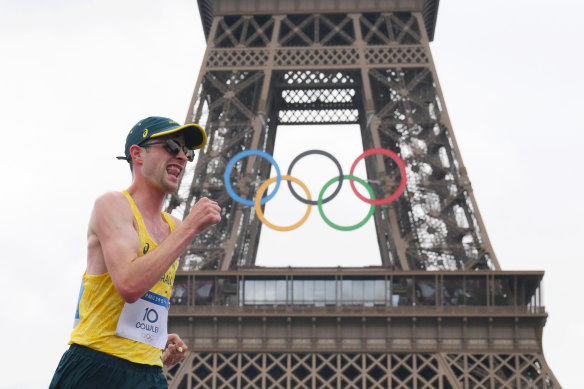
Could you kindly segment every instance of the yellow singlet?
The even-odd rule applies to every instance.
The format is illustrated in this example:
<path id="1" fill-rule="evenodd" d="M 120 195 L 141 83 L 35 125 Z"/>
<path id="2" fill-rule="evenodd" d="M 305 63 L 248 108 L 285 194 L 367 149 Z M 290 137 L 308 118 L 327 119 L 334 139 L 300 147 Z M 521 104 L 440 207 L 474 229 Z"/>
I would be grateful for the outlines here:
<path id="1" fill-rule="evenodd" d="M 125 303 L 115 288 L 108 272 L 100 275 L 83 275 L 82 293 L 78 305 L 78 323 L 72 332 L 69 344 L 75 343 L 84 346 L 137 363 L 162 366 L 161 355 L 161 350 L 143 343 L 121 337 L 115 335 L 117 323 Z M 127 197 L 138 225 L 140 246 L 139 257 L 156 248 L 157 244 L 150 238 L 141 215 L 134 201 L 127 192 L 121 192 Z M 176 261 L 150 291 L 170 299 L 178 261 Z M 171 216 L 163 212 L 162 216 L 169 226 L 171 232 L 176 228 Z"/>

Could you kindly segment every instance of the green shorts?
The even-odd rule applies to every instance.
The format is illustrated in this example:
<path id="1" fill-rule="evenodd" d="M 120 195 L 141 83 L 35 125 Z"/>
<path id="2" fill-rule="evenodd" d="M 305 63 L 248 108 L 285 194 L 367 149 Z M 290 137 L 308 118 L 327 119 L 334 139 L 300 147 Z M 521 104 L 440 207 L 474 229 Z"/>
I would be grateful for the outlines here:
<path id="1" fill-rule="evenodd" d="M 48 389 L 102 389 L 106 388 L 151 389 L 168 389 L 167 379 L 163 376 L 161 367 L 134 363 L 93 349 L 75 344 L 72 344 L 62 357 L 56 370 L 51 383 Z"/>

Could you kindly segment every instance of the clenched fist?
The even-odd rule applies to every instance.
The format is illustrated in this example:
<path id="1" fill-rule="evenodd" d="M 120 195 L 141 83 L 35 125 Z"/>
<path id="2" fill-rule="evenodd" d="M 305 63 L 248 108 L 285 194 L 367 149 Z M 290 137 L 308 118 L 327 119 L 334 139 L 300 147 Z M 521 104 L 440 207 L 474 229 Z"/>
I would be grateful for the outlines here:
<path id="1" fill-rule="evenodd" d="M 185 224 L 190 228 L 194 229 L 194 232 L 197 234 L 203 231 L 210 226 L 218 223 L 222 220 L 220 215 L 221 209 L 217 203 L 205 197 L 203 197 L 197 201 L 187 217 L 183 222 Z"/>

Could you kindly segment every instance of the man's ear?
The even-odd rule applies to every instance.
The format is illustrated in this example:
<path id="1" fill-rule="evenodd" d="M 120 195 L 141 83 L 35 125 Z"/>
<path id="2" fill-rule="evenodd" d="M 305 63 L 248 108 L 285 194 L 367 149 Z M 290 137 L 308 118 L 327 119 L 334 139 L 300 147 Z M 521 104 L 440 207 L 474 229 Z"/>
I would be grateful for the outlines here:
<path id="1" fill-rule="evenodd" d="M 143 155 L 144 149 L 140 147 L 137 145 L 132 145 L 129 151 L 130 151 L 130 156 L 132 159 L 134 164 L 141 164 L 143 159 Z"/>

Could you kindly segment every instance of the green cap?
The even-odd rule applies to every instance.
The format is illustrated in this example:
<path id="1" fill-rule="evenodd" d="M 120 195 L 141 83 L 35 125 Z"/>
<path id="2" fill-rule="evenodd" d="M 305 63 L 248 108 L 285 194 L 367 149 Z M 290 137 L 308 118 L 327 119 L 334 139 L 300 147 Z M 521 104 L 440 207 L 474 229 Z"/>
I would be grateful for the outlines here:
<path id="1" fill-rule="evenodd" d="M 185 139 L 185 145 L 191 149 L 199 149 L 205 146 L 207 142 L 207 137 L 205 131 L 200 125 L 193 123 L 186 124 L 182 126 L 173 120 L 165 117 L 152 116 L 140 121 L 132 128 L 127 136 L 125 146 L 125 157 L 116 157 L 120 159 L 130 160 L 130 150 L 131 146 L 139 144 L 149 139 L 182 131 Z"/>

